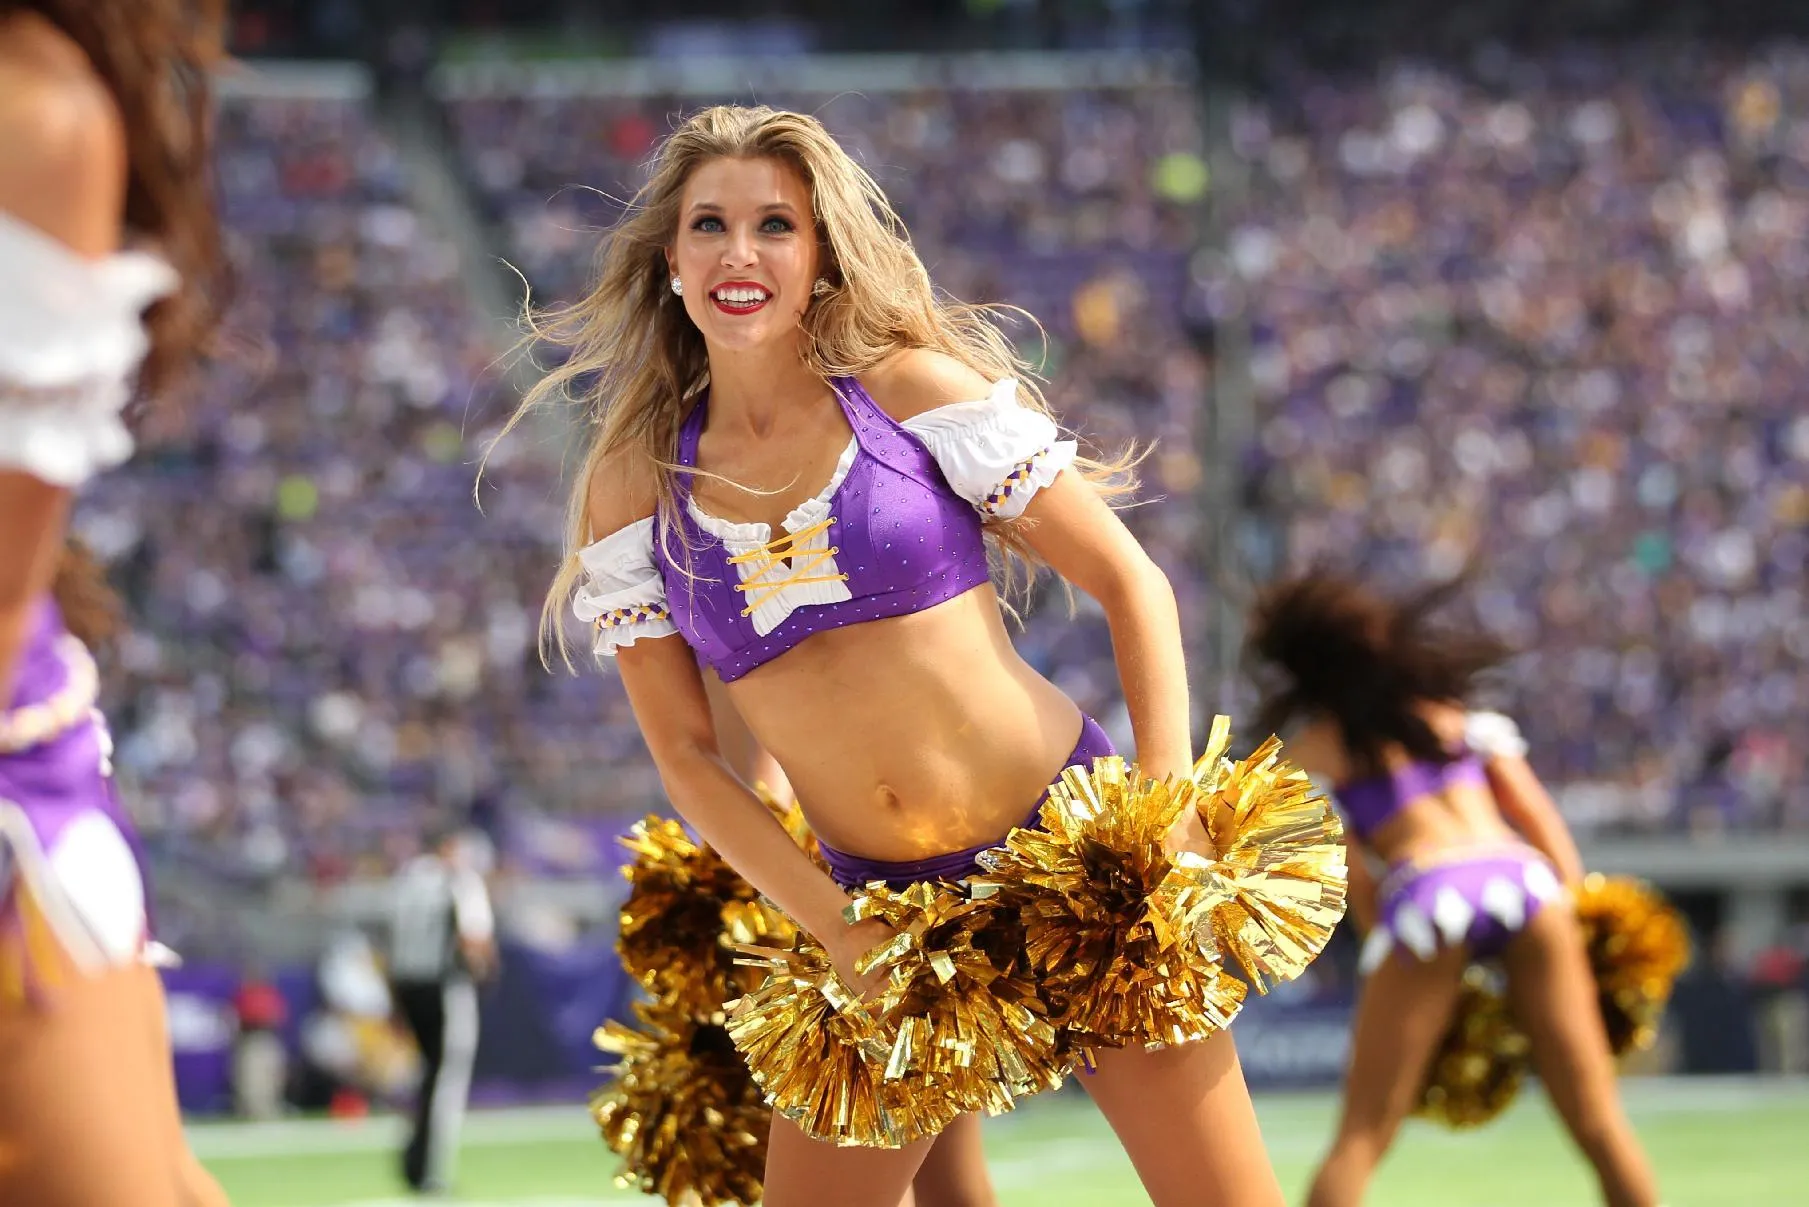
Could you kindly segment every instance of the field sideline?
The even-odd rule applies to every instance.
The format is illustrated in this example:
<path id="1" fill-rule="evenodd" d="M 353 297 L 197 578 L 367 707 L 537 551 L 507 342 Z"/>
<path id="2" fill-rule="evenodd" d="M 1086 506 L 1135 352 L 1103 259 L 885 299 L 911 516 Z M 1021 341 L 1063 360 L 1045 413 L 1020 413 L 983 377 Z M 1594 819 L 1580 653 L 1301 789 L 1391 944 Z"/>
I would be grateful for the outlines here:
<path id="1" fill-rule="evenodd" d="M 1707 1079 L 1626 1081 L 1629 1108 L 1660 1169 L 1668 1207 L 1771 1207 L 1809 1200 L 1809 1082 Z M 1587 1170 L 1565 1142 L 1543 1101 L 1532 1093 L 1501 1121 L 1478 1132 L 1456 1135 L 1411 1123 L 1371 1195 L 1377 1207 L 1587 1207 L 1597 1201 Z M 392 1117 L 349 1123 L 303 1120 L 261 1124 L 201 1124 L 190 1129 L 195 1150 L 221 1180 L 236 1207 L 399 1207 L 406 1202 L 393 1171 L 402 1124 Z M 657 1200 L 612 1189 L 613 1157 L 603 1150 L 581 1106 L 474 1113 L 466 1129 L 456 1201 L 470 1207 L 618 1207 Z M 1034 1104 L 988 1125 L 993 1174 L 1005 1207 L 1133 1207 L 1147 1202 L 1109 1132 L 1084 1098 L 1072 1094 Z M 1332 1124 L 1334 1102 L 1328 1094 L 1267 1095 L 1258 1100 L 1265 1136 L 1291 1201 L 1297 1201 Z"/>

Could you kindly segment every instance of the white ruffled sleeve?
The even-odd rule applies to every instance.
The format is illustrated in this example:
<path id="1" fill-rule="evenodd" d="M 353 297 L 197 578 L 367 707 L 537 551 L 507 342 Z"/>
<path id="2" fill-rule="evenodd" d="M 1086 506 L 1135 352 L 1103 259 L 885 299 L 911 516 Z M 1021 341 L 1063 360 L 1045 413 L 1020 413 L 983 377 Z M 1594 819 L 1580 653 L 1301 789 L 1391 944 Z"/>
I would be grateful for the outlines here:
<path id="1" fill-rule="evenodd" d="M 654 560 L 652 516 L 617 531 L 579 551 L 583 577 L 572 606 L 578 619 L 593 626 L 597 634 L 592 651 L 599 658 L 614 657 L 619 648 L 633 645 L 638 639 L 670 636 L 679 632 L 672 621 L 661 574 Z"/>
<path id="2" fill-rule="evenodd" d="M 134 445 L 121 417 L 149 343 L 142 317 L 145 307 L 176 289 L 179 279 L 168 263 L 147 253 L 125 251 L 95 261 L 85 258 L 35 229 L 0 211 L 0 468 L 19 470 L 67 489 L 128 458 Z"/>
<path id="3" fill-rule="evenodd" d="M 925 443 L 954 491 L 988 516 L 1005 519 L 1020 517 L 1033 496 L 1073 462 L 1076 454 L 1075 441 L 1059 439 L 1059 431 L 1051 417 L 1018 404 L 1016 380 L 1004 379 L 997 384 L 988 398 L 939 407 L 904 420 L 903 427 Z"/>
<path id="4" fill-rule="evenodd" d="M 1464 741 L 1470 751 L 1487 759 L 1502 757 L 1524 758 L 1529 749 L 1516 722 L 1504 714 L 1488 711 L 1478 711 L 1467 714 L 1465 722 Z"/>

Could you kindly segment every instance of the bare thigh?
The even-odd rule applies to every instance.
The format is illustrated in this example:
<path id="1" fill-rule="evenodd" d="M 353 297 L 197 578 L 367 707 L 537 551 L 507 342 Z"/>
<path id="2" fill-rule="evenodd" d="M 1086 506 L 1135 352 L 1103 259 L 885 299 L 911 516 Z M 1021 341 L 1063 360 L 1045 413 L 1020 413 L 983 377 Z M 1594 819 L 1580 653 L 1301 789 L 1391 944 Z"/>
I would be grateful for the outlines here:
<path id="1" fill-rule="evenodd" d="M 1283 1197 L 1265 1149 L 1230 1032 L 1221 1032 L 1206 1040 L 1177 1048 L 1111 1051 L 1100 1054 L 1097 1071 L 1078 1075 L 1080 1081 L 1112 1126 L 1155 1207 L 1281 1207 Z"/>
<path id="2" fill-rule="evenodd" d="M 936 1137 L 918 1170 L 912 1184 L 915 1195 L 914 1207 L 994 1207 L 997 1201 L 985 1162 L 981 1116 L 967 1115 L 958 1119 Z"/>
<path id="3" fill-rule="evenodd" d="M 900 1149 L 842 1147 L 809 1138 L 790 1120 L 775 1115 L 771 1128 L 764 1184 L 763 1207 L 820 1207 L 829 1203 L 841 1207 L 899 1207 L 934 1141 L 925 1139 Z"/>
<path id="4" fill-rule="evenodd" d="M 1339 1139 L 1365 1139 L 1379 1152 L 1387 1147 L 1400 1125 L 1418 1101 L 1426 1069 L 1450 1020 L 1468 958 L 1466 948 L 1441 949 L 1431 961 L 1421 961 L 1398 948 L 1364 980 L 1353 1021 L 1351 1054 L 1345 1081 Z"/>
<path id="5" fill-rule="evenodd" d="M 1547 906 L 1504 953 L 1511 1007 L 1530 1040 L 1535 1065 L 1548 1095 L 1573 1138 L 1596 1169 L 1609 1204 L 1649 1205 L 1657 1200 L 1656 1179 L 1627 1119 L 1619 1096 L 1616 1071 L 1578 924 L 1570 910 Z"/>
<path id="6" fill-rule="evenodd" d="M 204 1207 L 225 1201 L 186 1151 L 176 1101 L 160 983 L 154 970 L 135 965 L 60 985 L 45 1006 L 0 1012 L 0 1202 L 47 1207 Z"/>

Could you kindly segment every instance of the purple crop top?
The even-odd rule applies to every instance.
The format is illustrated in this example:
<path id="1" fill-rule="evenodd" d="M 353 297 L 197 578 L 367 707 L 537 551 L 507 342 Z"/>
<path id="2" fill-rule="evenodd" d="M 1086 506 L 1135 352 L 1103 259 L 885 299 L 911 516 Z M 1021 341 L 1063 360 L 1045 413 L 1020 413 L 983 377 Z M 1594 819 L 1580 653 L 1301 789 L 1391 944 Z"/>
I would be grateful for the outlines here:
<path id="1" fill-rule="evenodd" d="M 787 515 L 777 534 L 761 523 L 733 523 L 708 515 L 681 487 L 679 523 L 674 531 L 652 516 L 610 535 L 579 552 L 585 577 L 573 603 L 576 615 L 597 629 L 596 654 L 604 658 L 639 639 L 680 635 L 724 682 L 733 681 L 827 629 L 925 610 L 988 581 L 988 565 L 981 527 L 985 516 L 1013 517 L 1074 458 L 1075 444 L 1059 439 L 1052 419 L 1016 404 L 1016 382 L 1002 380 L 987 399 L 941 407 L 900 423 L 886 414 L 853 377 L 831 382 L 853 434 L 828 484 Z M 681 430 L 677 462 L 692 467 L 707 414 L 707 397 L 700 397 Z"/>
<path id="2" fill-rule="evenodd" d="M 1366 838 L 1409 803 L 1460 784 L 1487 784 L 1483 763 L 1476 754 L 1467 752 L 1447 763 L 1437 765 L 1414 761 L 1396 769 L 1391 774 L 1352 781 L 1335 789 L 1336 800 L 1359 838 Z"/>

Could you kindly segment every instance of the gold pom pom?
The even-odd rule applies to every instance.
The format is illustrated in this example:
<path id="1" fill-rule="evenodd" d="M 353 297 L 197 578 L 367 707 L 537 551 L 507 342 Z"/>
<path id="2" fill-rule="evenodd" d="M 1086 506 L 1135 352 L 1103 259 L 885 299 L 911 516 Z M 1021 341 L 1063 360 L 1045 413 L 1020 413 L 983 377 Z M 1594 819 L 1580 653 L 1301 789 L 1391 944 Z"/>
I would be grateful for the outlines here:
<path id="1" fill-rule="evenodd" d="M 969 882 L 975 896 L 995 896 L 1022 919 L 1028 961 L 1043 995 L 1066 1039 L 1078 1049 L 1177 1045 L 1204 1038 L 1229 1024 L 1241 1007 L 1246 991 L 1202 942 L 1208 906 L 1197 874 L 1178 871 L 1163 843 L 1184 808 L 1195 807 L 1193 784 L 1150 781 L 1116 757 L 1096 760 L 1093 768 L 1069 767 L 1052 787 L 1041 811 L 1042 830 L 1014 829 L 1003 846 L 980 857 L 988 873 Z"/>
<path id="2" fill-rule="evenodd" d="M 808 1136 L 840 1145 L 895 1148 L 938 1133 L 961 1112 L 944 1096 L 915 1094 L 904 1082 L 886 1080 L 885 1072 L 892 1045 L 877 1018 L 840 977 L 825 951 L 807 934 L 800 931 L 788 951 L 745 951 L 744 957 L 767 972 L 760 985 L 730 1006 L 726 1026 L 771 1107 L 798 1125 Z"/>
<path id="3" fill-rule="evenodd" d="M 790 944 L 796 927 L 707 845 L 693 840 L 679 821 L 648 814 L 620 843 L 637 858 L 622 870 L 631 887 L 620 914 L 617 950 L 629 974 L 656 998 L 681 1005 L 693 1013 L 708 1014 L 758 984 L 759 973 L 736 964 L 730 946 L 747 945 L 781 948 Z M 756 785 L 756 793 L 801 847 L 820 860 L 816 845 L 797 805 L 782 805 L 761 785 Z"/>
<path id="4" fill-rule="evenodd" d="M 1322 951 L 1346 909 L 1347 868 L 1342 826 L 1328 800 L 1315 790 L 1307 774 L 1281 758 L 1282 742 L 1272 736 L 1245 760 L 1234 762 L 1223 755 L 1230 742 L 1229 718 L 1217 716 L 1204 754 L 1194 768 L 1199 810 L 1217 855 L 1206 867 L 1203 888 L 1212 902 L 1207 913 L 1215 944 L 1236 960 L 1257 992 L 1267 993 L 1270 983 L 1295 979 Z"/>
<path id="5" fill-rule="evenodd" d="M 631 887 L 620 913 L 617 950 L 629 974 L 656 998 L 684 1007 L 688 1012 L 708 1015 L 749 987 L 750 975 L 735 965 L 731 952 L 723 945 L 725 927 L 734 926 L 738 932 L 760 935 L 772 927 L 753 889 L 708 846 L 693 840 L 678 821 L 650 815 L 637 823 L 621 843 L 637 857 L 622 870 Z"/>
<path id="6" fill-rule="evenodd" d="M 716 1207 L 721 1204 L 753 1205 L 760 1202 L 771 1114 L 723 1026 L 720 1015 L 701 1020 L 668 1003 L 642 1003 L 635 1008 L 642 1027 L 635 1029 L 611 1020 L 595 1032 L 597 1047 L 618 1057 L 610 1081 L 593 1096 L 589 1105 L 607 1146 L 624 1159 L 617 1185 L 662 1197 L 673 1207 Z"/>
<path id="7" fill-rule="evenodd" d="M 1508 1107 L 1518 1094 L 1529 1064 L 1530 1045 L 1517 1027 L 1503 993 L 1491 982 L 1489 971 L 1477 964 L 1466 969 L 1450 1024 L 1428 1068 L 1415 1114 L 1451 1129 L 1473 1128 L 1487 1123 Z"/>
<path id="8" fill-rule="evenodd" d="M 1656 1039 L 1658 1023 L 1676 980 L 1691 959 L 1688 930 L 1680 915 L 1656 892 L 1636 879 L 1589 874 L 1575 895 L 1575 909 L 1582 930 L 1612 1051 L 1618 1056 L 1649 1047 Z"/>
<path id="9" fill-rule="evenodd" d="M 884 973 L 886 987 L 871 1005 L 891 1043 L 884 1070 L 887 1081 L 904 1081 L 914 1095 L 942 1097 L 956 1113 L 984 1112 L 993 1116 L 1011 1110 L 1019 1099 L 1060 1085 L 1070 1067 L 1022 956 L 1023 935 L 1015 917 L 948 884 L 926 882 L 895 892 L 878 883 L 859 892 L 849 910 L 850 921 L 877 918 L 897 931 L 895 939 L 865 956 L 856 971 Z"/>

